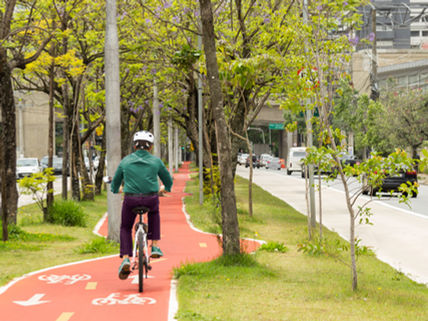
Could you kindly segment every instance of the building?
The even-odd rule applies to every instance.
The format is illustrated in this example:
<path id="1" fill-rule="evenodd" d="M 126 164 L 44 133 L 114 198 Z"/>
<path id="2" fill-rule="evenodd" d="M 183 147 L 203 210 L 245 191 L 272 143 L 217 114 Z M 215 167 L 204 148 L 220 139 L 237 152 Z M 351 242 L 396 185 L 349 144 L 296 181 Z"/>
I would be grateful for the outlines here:
<path id="1" fill-rule="evenodd" d="M 369 93 L 373 86 L 379 90 L 383 90 L 392 86 L 400 88 L 428 88 L 428 0 L 394 0 L 384 1 L 374 0 L 371 4 L 361 9 L 363 22 L 362 28 L 357 34 L 360 41 L 357 46 L 353 57 L 352 66 L 353 82 L 356 89 L 361 93 Z M 372 47 L 373 42 L 361 41 L 363 39 L 371 40 L 375 38 L 376 50 Z M 376 28 L 372 28 L 374 21 Z"/>
<path id="2" fill-rule="evenodd" d="M 20 93 L 15 93 L 16 119 L 17 157 L 36 157 L 39 159 L 48 154 L 48 127 L 49 129 L 48 116 L 49 109 L 48 102 L 48 98 L 45 94 L 37 92 L 32 92 L 27 94 L 18 92 Z"/>

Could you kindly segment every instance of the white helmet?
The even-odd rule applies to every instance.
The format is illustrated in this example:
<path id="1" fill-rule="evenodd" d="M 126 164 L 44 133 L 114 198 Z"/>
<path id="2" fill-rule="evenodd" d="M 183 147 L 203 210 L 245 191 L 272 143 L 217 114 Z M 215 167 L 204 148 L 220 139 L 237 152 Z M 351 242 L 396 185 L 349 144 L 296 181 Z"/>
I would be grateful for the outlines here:
<path id="1" fill-rule="evenodd" d="M 146 141 L 152 144 L 154 143 L 154 135 L 151 133 L 147 131 L 139 131 L 135 133 L 133 139 L 134 143 L 136 141 Z"/>

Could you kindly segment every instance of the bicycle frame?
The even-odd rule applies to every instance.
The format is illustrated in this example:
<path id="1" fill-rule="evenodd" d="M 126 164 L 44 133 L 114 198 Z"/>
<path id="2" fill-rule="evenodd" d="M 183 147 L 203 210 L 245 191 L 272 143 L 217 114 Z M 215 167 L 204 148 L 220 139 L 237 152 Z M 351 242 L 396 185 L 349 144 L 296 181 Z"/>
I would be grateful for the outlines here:
<path id="1" fill-rule="evenodd" d="M 137 223 L 138 225 L 137 231 L 135 233 L 134 244 L 133 248 L 133 252 L 132 265 L 134 270 L 137 263 L 137 248 L 138 240 L 141 236 L 143 238 L 143 242 L 144 246 L 143 252 L 146 259 L 146 262 L 149 263 L 148 247 L 147 234 L 144 228 L 145 223 L 143 222 L 142 217 L 143 214 L 138 214 L 140 217 L 140 221 Z M 138 268 L 142 268 L 144 267 L 140 267 Z"/>

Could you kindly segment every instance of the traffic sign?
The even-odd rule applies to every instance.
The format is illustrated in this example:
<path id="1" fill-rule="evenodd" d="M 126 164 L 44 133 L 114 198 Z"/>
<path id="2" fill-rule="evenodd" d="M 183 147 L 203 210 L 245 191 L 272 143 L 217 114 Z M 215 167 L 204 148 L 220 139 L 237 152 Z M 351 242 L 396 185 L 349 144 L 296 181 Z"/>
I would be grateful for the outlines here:
<path id="1" fill-rule="evenodd" d="M 279 130 L 283 130 L 284 128 L 284 123 L 269 123 L 269 129 Z"/>

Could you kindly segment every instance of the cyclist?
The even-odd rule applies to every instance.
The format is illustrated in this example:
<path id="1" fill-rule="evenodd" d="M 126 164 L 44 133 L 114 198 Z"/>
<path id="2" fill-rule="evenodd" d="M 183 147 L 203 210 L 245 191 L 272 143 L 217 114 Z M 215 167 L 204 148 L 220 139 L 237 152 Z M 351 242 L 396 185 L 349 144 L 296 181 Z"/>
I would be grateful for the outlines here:
<path id="1" fill-rule="evenodd" d="M 155 156 L 150 153 L 153 147 L 154 139 L 153 134 L 147 131 L 140 131 L 135 133 L 133 139 L 135 152 L 123 158 L 116 171 L 111 183 L 111 192 L 116 193 L 121 192 L 123 183 L 124 200 L 122 205 L 120 235 L 120 256 L 123 260 L 119 269 L 119 278 L 125 280 L 131 272 L 131 266 L 129 258 L 133 256 L 132 237 L 132 229 L 136 215 L 131 210 L 136 207 L 141 206 L 149 207 L 148 220 L 148 239 L 152 240 L 151 253 L 151 257 L 159 257 L 163 255 L 158 243 L 160 237 L 159 193 L 166 191 L 170 192 L 173 183 L 172 178 L 161 159 Z M 159 177 L 164 186 L 159 187 Z"/>

